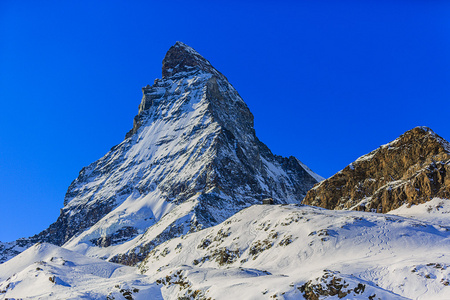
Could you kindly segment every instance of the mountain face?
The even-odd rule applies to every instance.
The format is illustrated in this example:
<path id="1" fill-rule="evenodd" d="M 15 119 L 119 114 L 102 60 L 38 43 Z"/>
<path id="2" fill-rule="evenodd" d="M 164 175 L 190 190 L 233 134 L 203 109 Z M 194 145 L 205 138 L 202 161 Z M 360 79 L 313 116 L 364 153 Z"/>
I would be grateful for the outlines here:
<path id="1" fill-rule="evenodd" d="M 318 184 L 309 191 L 302 203 L 322 207 L 329 209 L 348 209 L 386 213 L 405 204 L 417 204 L 426 202 L 436 197 L 450 199 L 450 144 L 427 127 L 417 127 L 405 133 L 395 140 L 359 158 L 341 171 L 328 179 Z"/>
<path id="2" fill-rule="evenodd" d="M 299 203 L 306 193 L 321 178 L 293 157 L 286 158 L 274 155 L 255 135 L 253 116 L 242 99 L 223 74 L 219 72 L 204 58 L 189 46 L 178 41 L 167 53 L 163 61 L 162 79 L 156 79 L 153 85 L 144 87 L 142 100 L 131 131 L 127 133 L 124 141 L 110 150 L 105 156 L 81 170 L 79 175 L 68 188 L 59 218 L 47 229 L 33 237 L 2 245 L 4 253 L 17 253 L 37 242 L 47 242 L 90 255 L 132 265 L 144 259 L 147 253 L 157 245 L 171 238 L 217 224 L 244 208 L 261 202 L 262 198 L 272 197 L 275 203 Z"/>

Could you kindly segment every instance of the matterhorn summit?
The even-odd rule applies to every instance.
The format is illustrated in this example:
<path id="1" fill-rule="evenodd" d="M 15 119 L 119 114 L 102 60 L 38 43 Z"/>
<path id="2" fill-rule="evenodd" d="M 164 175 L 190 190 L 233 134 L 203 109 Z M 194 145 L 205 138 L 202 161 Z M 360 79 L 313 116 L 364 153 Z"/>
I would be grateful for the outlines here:
<path id="1" fill-rule="evenodd" d="M 143 96 L 131 130 L 127 133 L 124 141 L 110 150 L 106 155 L 81 170 L 78 177 L 69 186 L 59 218 L 47 229 L 35 236 L 0 246 L 3 261 L 38 242 L 47 242 L 90 256 L 130 265 L 142 261 L 152 249 L 166 240 L 218 224 L 242 209 L 254 204 L 261 204 L 263 198 L 272 198 L 275 203 L 300 203 L 308 190 L 321 178 L 294 157 L 286 158 L 274 155 L 255 135 L 253 116 L 245 103 L 227 79 L 196 51 L 183 43 L 178 42 L 169 49 L 162 63 L 162 79 L 156 79 L 153 85 L 142 88 Z"/>

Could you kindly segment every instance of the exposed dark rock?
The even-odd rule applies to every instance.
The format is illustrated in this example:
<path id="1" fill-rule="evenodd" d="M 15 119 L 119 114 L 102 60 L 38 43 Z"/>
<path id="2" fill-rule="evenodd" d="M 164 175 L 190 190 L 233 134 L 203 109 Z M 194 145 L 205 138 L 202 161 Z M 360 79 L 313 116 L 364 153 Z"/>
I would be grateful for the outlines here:
<path id="1" fill-rule="evenodd" d="M 317 300 L 335 296 L 341 299 L 351 299 L 358 295 L 365 293 L 366 285 L 362 283 L 346 282 L 346 280 L 340 277 L 338 272 L 334 272 L 325 270 L 323 276 L 309 281 L 299 288 L 303 295 L 305 299 L 310 300 Z M 370 295 L 366 298 L 372 299 L 376 296 Z"/>
<path id="2" fill-rule="evenodd" d="M 108 247 L 112 245 L 120 244 L 121 243 L 129 240 L 134 237 L 138 235 L 138 231 L 133 227 L 123 227 L 118 230 L 112 234 L 110 235 L 104 236 L 90 241 L 95 245 L 101 247 Z"/>
<path id="3" fill-rule="evenodd" d="M 171 77 L 185 76 L 184 72 L 185 73 L 189 73 L 197 71 L 201 71 L 225 78 L 223 75 L 214 68 L 212 66 L 209 61 L 204 58 L 196 51 L 190 47 L 183 43 L 178 41 L 169 50 L 166 54 L 163 60 L 162 65 L 162 75 L 163 79 Z"/>

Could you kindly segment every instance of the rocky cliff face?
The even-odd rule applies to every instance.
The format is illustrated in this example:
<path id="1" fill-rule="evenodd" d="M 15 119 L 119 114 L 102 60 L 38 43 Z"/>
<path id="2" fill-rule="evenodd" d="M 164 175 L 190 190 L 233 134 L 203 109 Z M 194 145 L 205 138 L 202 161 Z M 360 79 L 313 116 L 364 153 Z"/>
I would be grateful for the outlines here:
<path id="1" fill-rule="evenodd" d="M 258 203 L 265 197 L 272 197 L 276 203 L 299 203 L 319 177 L 294 157 L 286 158 L 273 155 L 269 149 L 257 139 L 253 125 L 253 116 L 237 92 L 222 74 L 212 67 L 209 62 L 189 46 L 178 41 L 167 53 L 163 61 L 162 79 L 156 79 L 153 85 L 144 87 L 138 114 L 134 119 L 133 128 L 122 143 L 114 147 L 102 158 L 81 170 L 79 176 L 70 186 L 65 197 L 64 206 L 57 221 L 44 231 L 21 242 L 30 245 L 39 241 L 61 245 L 87 254 L 131 265 L 143 259 L 149 250 L 168 239 L 221 222 L 243 208 Z"/>
<path id="2" fill-rule="evenodd" d="M 417 204 L 426 202 L 435 197 L 450 198 L 450 144 L 427 127 L 416 127 L 402 135 L 391 143 L 384 145 L 368 154 L 361 157 L 338 173 L 317 185 L 309 191 L 302 203 L 322 207 L 329 209 L 349 209 L 385 213 L 397 208 L 404 204 Z"/>

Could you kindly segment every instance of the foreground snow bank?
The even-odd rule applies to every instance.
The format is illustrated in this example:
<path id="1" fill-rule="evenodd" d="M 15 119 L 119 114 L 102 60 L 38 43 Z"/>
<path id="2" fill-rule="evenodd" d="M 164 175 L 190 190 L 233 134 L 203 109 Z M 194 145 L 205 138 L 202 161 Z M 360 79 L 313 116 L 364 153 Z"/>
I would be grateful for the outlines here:
<path id="1" fill-rule="evenodd" d="M 148 281 L 146 277 L 137 273 L 135 268 L 119 265 L 88 257 L 66 249 L 45 243 L 41 243 L 33 246 L 14 258 L 0 265 L 0 299 L 106 299 L 124 299 L 128 294 L 135 299 L 162 299 L 161 292 L 157 285 Z"/>

